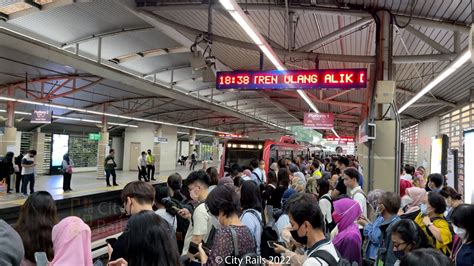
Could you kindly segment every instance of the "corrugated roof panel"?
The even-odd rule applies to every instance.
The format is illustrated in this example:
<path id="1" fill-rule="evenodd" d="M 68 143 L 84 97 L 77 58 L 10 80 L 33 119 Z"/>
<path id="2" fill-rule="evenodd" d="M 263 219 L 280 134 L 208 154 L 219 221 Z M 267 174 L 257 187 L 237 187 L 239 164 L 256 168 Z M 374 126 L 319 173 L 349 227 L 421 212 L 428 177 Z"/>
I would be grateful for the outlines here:
<path id="1" fill-rule="evenodd" d="M 34 13 L 11 20 L 7 22 L 63 43 L 90 36 L 94 34 L 125 28 L 133 28 L 147 25 L 146 23 L 126 10 L 121 5 L 115 4 L 111 5 L 109 1 L 94 1 L 92 2 L 78 3 Z"/>

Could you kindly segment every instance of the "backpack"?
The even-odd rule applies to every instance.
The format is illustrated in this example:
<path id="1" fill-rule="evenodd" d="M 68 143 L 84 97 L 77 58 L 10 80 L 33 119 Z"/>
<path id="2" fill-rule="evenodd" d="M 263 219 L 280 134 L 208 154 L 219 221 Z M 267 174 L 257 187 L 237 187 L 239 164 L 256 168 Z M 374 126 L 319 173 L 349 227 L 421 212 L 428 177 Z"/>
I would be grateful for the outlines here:
<path id="1" fill-rule="evenodd" d="M 196 160 L 196 154 L 194 153 L 192 153 L 191 158 L 192 160 Z"/>
<path id="2" fill-rule="evenodd" d="M 336 227 L 336 223 L 333 221 L 330 223 L 329 224 L 327 220 L 325 220 L 326 224 L 326 233 L 330 234 L 335 227 Z M 319 199 L 325 199 L 329 201 L 331 205 L 331 215 L 334 211 L 334 208 L 332 198 L 328 195 L 324 195 Z"/>
<path id="3" fill-rule="evenodd" d="M 324 260 L 329 266 L 358 266 L 358 262 L 350 262 L 346 259 L 344 259 L 336 249 L 337 256 L 340 258 L 338 262 L 328 251 L 324 250 L 317 250 L 310 255 L 309 257 L 320 259 Z"/>
<path id="4" fill-rule="evenodd" d="M 253 262 L 260 262 L 259 257 L 255 252 L 253 253 L 240 254 L 239 250 L 238 239 L 237 234 L 235 230 L 232 226 L 228 227 L 230 228 L 232 236 L 233 253 L 232 255 L 233 257 L 238 258 L 237 263 L 238 264 L 227 264 L 230 265 L 237 265 L 241 266 L 246 265 L 260 265 L 262 264 L 256 263 Z"/>
<path id="5" fill-rule="evenodd" d="M 445 254 L 447 256 L 449 257 L 450 256 L 453 249 L 454 239 L 455 234 L 451 223 L 450 223 L 443 217 L 433 217 L 435 218 L 431 219 L 431 222 L 433 222 L 437 220 L 444 220 L 448 223 L 450 232 L 452 237 L 452 238 L 451 242 L 447 244 L 448 249 L 449 249 L 446 254 L 442 250 L 441 252 Z M 427 229 L 426 231 L 429 237 L 432 238 L 434 244 L 435 242 L 436 244 L 436 239 L 428 228 Z"/>
<path id="6" fill-rule="evenodd" d="M 264 222 L 261 220 L 255 210 L 251 209 L 244 211 L 244 213 L 246 212 L 250 213 L 256 217 L 259 221 L 261 225 L 262 229 L 261 241 L 260 246 L 260 253 L 262 258 L 270 259 L 272 257 L 278 256 L 278 255 L 274 250 L 274 249 L 269 247 L 267 244 L 268 241 L 278 241 L 278 234 L 273 228 L 269 226 L 265 226 Z"/>

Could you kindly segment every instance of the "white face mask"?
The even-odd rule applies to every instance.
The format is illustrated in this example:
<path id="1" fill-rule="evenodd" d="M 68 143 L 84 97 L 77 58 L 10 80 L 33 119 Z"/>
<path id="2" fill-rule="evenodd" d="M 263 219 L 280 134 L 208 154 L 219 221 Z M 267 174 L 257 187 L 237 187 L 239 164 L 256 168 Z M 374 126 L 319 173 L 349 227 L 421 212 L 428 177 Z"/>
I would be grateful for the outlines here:
<path id="1" fill-rule="evenodd" d="M 220 222 L 219 222 L 217 217 L 213 215 L 210 215 L 211 222 L 215 229 L 220 229 L 221 227 Z"/>
<path id="2" fill-rule="evenodd" d="M 465 238 L 466 240 L 467 233 L 466 229 L 460 228 L 454 225 L 453 224 L 453 229 L 454 233 L 460 237 L 460 238 L 464 240 Z"/>

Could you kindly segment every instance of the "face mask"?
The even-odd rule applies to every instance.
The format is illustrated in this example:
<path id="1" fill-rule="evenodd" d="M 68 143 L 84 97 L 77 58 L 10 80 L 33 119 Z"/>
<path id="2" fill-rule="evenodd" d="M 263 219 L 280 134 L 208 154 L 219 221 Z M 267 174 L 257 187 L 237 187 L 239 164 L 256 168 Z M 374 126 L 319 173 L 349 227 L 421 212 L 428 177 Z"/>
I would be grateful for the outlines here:
<path id="1" fill-rule="evenodd" d="M 427 209 L 427 205 L 423 203 L 421 204 L 420 205 L 420 210 L 422 214 L 422 215 L 426 216 L 428 213 Z"/>
<path id="2" fill-rule="evenodd" d="M 198 189 L 194 188 L 194 189 L 190 191 L 189 190 L 191 199 L 195 200 L 193 201 L 198 201 L 198 193 L 195 191 Z"/>
<path id="3" fill-rule="evenodd" d="M 398 258 L 396 259 L 403 260 L 401 259 L 405 256 L 405 252 L 404 251 L 400 251 L 396 250 L 398 251 L 393 251 L 394 255 Z"/>
<path id="4" fill-rule="evenodd" d="M 213 215 L 210 215 L 211 222 L 215 229 L 220 229 L 221 227 L 221 226 L 219 222 L 217 217 Z"/>
<path id="5" fill-rule="evenodd" d="M 454 233 L 460 237 L 460 238 L 464 240 L 465 239 L 466 239 L 467 232 L 466 229 L 460 228 L 454 225 L 453 224 L 453 229 Z"/>
<path id="6" fill-rule="evenodd" d="M 301 244 L 306 245 L 308 240 L 308 237 L 306 236 L 301 237 L 299 236 L 297 231 L 298 231 L 300 227 L 298 229 L 290 231 L 292 237 L 296 242 Z"/>
<path id="7" fill-rule="evenodd" d="M 358 206 L 360 205 L 357 204 L 352 205 L 349 209 L 348 209 L 344 212 L 340 214 L 339 214 L 335 212 L 332 213 L 332 216 L 333 220 L 336 224 L 340 222 L 345 214 L 349 212 L 353 207 Z"/>

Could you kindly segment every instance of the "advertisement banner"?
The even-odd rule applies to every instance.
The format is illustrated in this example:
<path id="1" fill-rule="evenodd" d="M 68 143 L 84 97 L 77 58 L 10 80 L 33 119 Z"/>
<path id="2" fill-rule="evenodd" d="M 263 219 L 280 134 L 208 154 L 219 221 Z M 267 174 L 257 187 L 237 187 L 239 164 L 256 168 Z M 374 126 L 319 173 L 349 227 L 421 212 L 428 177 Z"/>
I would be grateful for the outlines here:
<path id="1" fill-rule="evenodd" d="M 319 129 L 331 130 L 334 126 L 334 114 L 330 113 L 305 113 L 304 116 L 304 125 L 306 128 Z"/>
<path id="2" fill-rule="evenodd" d="M 163 137 L 154 137 L 154 143 L 168 143 L 168 139 Z"/>

